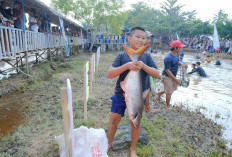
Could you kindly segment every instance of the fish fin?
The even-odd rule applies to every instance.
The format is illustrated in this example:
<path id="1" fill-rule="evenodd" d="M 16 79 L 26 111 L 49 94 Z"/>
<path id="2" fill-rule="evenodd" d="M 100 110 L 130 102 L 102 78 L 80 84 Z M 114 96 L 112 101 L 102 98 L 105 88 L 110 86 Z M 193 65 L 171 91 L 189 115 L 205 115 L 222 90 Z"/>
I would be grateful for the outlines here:
<path id="1" fill-rule="evenodd" d="M 126 81 L 124 80 L 125 81 L 121 81 L 120 84 L 121 87 L 124 92 L 125 92 L 126 88 L 125 85 L 126 87 Z"/>
<path id="2" fill-rule="evenodd" d="M 141 116 L 141 114 L 137 114 L 134 118 L 134 119 L 131 120 L 134 126 L 137 128 L 140 126 Z"/>
<path id="3" fill-rule="evenodd" d="M 144 100 L 146 99 L 150 91 L 150 88 L 148 89 L 147 90 L 143 92 L 142 97 Z"/>
<path id="4" fill-rule="evenodd" d="M 142 47 L 136 51 L 135 50 L 135 54 L 141 54 L 139 53 L 143 54 L 150 45 L 149 44 Z"/>

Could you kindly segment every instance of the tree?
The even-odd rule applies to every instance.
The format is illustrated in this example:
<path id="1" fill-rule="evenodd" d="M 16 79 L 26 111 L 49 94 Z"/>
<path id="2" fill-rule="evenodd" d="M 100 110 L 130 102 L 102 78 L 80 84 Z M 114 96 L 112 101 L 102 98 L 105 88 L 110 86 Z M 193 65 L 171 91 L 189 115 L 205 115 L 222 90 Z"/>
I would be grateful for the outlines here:
<path id="1" fill-rule="evenodd" d="M 232 31 L 231 33 L 232 27 L 232 20 L 228 18 L 228 14 L 226 14 L 223 10 L 219 10 L 218 14 L 216 16 L 215 14 L 214 20 L 216 20 L 216 24 L 219 36 L 219 37 L 223 37 L 229 39 L 227 38 L 232 38 Z"/>
<path id="2" fill-rule="evenodd" d="M 196 10 L 192 10 L 194 11 L 190 11 L 183 14 L 185 14 L 185 17 L 186 21 L 191 21 L 196 19 Z"/>
<path id="3" fill-rule="evenodd" d="M 184 22 L 184 18 L 185 14 L 181 12 L 181 10 L 183 7 L 183 5 L 178 5 L 177 2 L 179 0 L 167 0 L 161 4 L 161 11 L 162 15 L 161 18 L 165 18 L 166 20 L 163 26 L 163 27 L 167 27 L 165 28 L 169 31 L 166 33 L 171 34 L 175 33 L 177 29 L 176 29 L 180 23 Z"/>
<path id="4" fill-rule="evenodd" d="M 109 26 L 117 30 L 123 27 L 124 25 L 125 18 L 123 18 L 127 16 L 121 16 L 126 14 L 121 11 L 120 10 L 122 5 L 123 7 L 123 0 L 116 0 L 118 1 L 112 0 L 61 0 L 52 0 L 52 4 L 54 8 L 58 10 L 67 15 L 70 14 L 74 15 L 74 18 L 81 22 L 84 25 L 90 29 L 94 27 L 97 32 L 100 28 L 100 25 L 103 24 L 109 24 L 107 23 L 116 24 L 113 26 Z M 110 20 L 114 20 L 117 19 L 118 23 L 122 24 L 120 25 Z M 121 19 L 116 17 L 120 17 L 120 16 L 124 17 Z M 106 17 L 112 17 L 110 18 L 106 19 L 108 18 Z"/>
<path id="5" fill-rule="evenodd" d="M 126 22 L 125 21 L 125 26 L 130 27 L 139 26 L 144 27 L 144 28 L 149 30 L 153 30 L 153 29 L 156 24 L 154 24 L 158 21 L 156 19 L 157 11 L 147 6 L 146 3 L 142 2 L 137 3 L 132 5 L 132 11 L 131 9 L 128 13 L 128 18 Z"/>
<path id="6" fill-rule="evenodd" d="M 178 29 L 180 31 L 178 31 L 180 35 L 180 36 L 185 37 L 193 37 L 203 35 L 212 35 L 213 30 L 213 26 L 209 24 L 208 20 L 207 22 L 202 22 L 202 20 L 198 19 L 194 20 L 185 22 L 182 23 Z"/>
<path id="7" fill-rule="evenodd" d="M 227 14 L 221 9 L 220 9 L 217 15 L 214 16 L 214 20 L 221 22 L 226 22 L 228 19 L 228 14 Z"/>

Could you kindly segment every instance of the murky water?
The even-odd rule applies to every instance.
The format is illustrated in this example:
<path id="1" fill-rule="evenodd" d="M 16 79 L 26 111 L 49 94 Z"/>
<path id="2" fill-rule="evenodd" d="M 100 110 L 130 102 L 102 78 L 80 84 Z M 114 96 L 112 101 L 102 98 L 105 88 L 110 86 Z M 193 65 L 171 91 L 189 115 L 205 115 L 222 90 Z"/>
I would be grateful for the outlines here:
<path id="1" fill-rule="evenodd" d="M 27 111 L 27 107 L 30 102 L 29 100 L 30 100 L 32 96 L 21 92 L 16 92 L 14 93 L 13 93 L 0 99 L 0 135 L 6 135 L 11 132 L 18 128 L 26 119 L 26 115 L 25 112 Z"/>
<path id="2" fill-rule="evenodd" d="M 196 73 L 189 75 L 190 79 L 190 84 L 187 88 L 179 87 L 178 90 L 173 93 L 171 101 L 171 105 L 178 105 L 182 104 L 183 106 L 187 107 L 191 110 L 200 110 L 207 117 L 212 119 L 216 122 L 224 127 L 224 131 L 223 136 L 225 139 L 229 141 L 228 146 L 232 147 L 232 87 L 232 60 L 226 60 L 220 59 L 222 64 L 221 66 L 215 66 L 215 62 L 207 63 L 201 62 L 201 65 L 205 71 L 210 77 L 204 78 L 201 77 Z M 163 60 L 167 52 L 164 54 L 159 53 L 157 54 L 153 54 L 153 57 L 156 62 L 161 72 L 163 69 Z M 184 60 L 188 65 L 188 71 L 191 71 L 191 64 L 197 61 L 193 54 L 189 53 L 184 55 Z"/>

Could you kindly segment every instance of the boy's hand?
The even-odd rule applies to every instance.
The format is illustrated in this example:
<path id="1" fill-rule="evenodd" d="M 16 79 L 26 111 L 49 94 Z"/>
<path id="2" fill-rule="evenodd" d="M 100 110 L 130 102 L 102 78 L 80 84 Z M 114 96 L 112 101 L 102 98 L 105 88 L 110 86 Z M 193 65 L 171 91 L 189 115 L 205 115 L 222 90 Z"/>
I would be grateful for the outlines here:
<path id="1" fill-rule="evenodd" d="M 143 68 L 144 64 L 142 61 L 138 61 L 134 63 L 139 67 L 139 70 Z"/>
<path id="2" fill-rule="evenodd" d="M 137 71 L 141 69 L 141 68 L 138 67 L 140 66 L 137 66 L 136 62 L 128 62 L 127 65 L 128 69 L 132 71 Z"/>
<path id="3" fill-rule="evenodd" d="M 177 79 L 175 81 L 177 85 L 181 85 L 181 80 Z"/>

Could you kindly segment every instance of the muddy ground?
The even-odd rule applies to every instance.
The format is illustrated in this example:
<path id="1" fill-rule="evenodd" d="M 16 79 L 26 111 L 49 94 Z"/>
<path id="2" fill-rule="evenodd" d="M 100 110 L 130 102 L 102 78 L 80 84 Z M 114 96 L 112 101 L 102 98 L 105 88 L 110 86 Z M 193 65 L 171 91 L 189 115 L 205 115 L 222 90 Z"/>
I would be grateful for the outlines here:
<path id="1" fill-rule="evenodd" d="M 64 60 L 66 62 L 56 62 L 56 70 L 51 70 L 48 63 L 44 63 L 37 65 L 30 69 L 32 77 L 28 79 L 24 78 L 19 74 L 10 79 L 0 80 L 0 93 L 1 97 L 0 102 L 0 156 L 50 156 L 59 156 L 59 149 L 54 137 L 63 133 L 63 125 L 60 88 L 65 86 L 65 82 L 68 77 L 71 81 L 73 92 L 74 122 L 75 128 L 84 125 L 90 127 L 107 129 L 107 125 L 109 120 L 111 103 L 110 98 L 114 92 L 115 83 L 117 78 L 113 79 L 107 79 L 106 75 L 108 68 L 112 63 L 118 53 L 102 53 L 101 56 L 99 69 L 96 74 L 93 89 L 93 94 L 91 94 L 88 104 L 88 122 L 84 122 L 83 107 L 83 84 L 83 71 L 84 63 L 89 60 L 90 54 L 80 53 Z M 143 113 L 142 124 L 146 129 L 150 142 L 146 145 L 139 143 L 137 151 L 140 157 L 167 156 L 232 156 L 231 151 L 226 148 L 225 143 L 222 139 L 222 128 L 221 126 L 206 118 L 198 110 L 191 112 L 180 104 L 174 106 L 172 110 L 166 110 L 164 102 L 157 102 L 156 94 L 152 94 L 150 104 L 157 110 L 156 114 Z M 117 157 L 127 157 L 129 148 L 124 149 L 116 152 L 110 151 L 108 156 Z M 127 114 L 120 123 L 124 124 L 129 122 Z"/>

